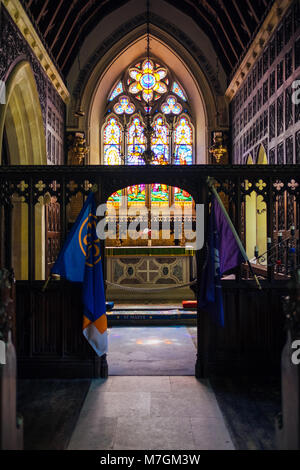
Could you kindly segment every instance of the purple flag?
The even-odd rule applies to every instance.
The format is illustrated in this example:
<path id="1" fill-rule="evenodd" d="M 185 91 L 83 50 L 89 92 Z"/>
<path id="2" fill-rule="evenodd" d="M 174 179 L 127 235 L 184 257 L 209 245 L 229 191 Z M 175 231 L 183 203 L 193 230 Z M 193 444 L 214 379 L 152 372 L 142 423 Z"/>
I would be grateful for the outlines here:
<path id="1" fill-rule="evenodd" d="M 212 202 L 211 215 L 214 215 L 215 221 L 215 226 L 219 236 L 219 247 L 220 269 L 220 273 L 221 275 L 227 271 L 234 268 L 240 264 L 244 261 L 244 259 L 235 238 L 229 225 L 216 198 L 214 197 Z"/>
<path id="2" fill-rule="evenodd" d="M 223 213 L 217 200 L 213 198 L 209 219 L 208 236 L 208 251 L 206 264 L 201 274 L 200 288 L 198 300 L 198 306 L 204 310 L 208 311 L 214 320 L 222 326 L 224 326 L 224 314 L 221 281 L 221 277 L 223 273 L 239 265 L 244 259 L 242 255 L 229 225 Z"/>

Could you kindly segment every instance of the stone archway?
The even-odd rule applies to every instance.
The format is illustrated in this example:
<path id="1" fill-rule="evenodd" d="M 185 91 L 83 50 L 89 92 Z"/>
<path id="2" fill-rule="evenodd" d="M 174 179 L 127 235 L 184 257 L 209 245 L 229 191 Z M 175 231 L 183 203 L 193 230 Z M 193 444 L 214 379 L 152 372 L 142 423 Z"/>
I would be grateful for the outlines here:
<path id="1" fill-rule="evenodd" d="M 15 67 L 10 74 L 6 83 L 6 104 L 1 106 L 0 113 L 0 162 L 4 147 L 2 143 L 5 135 L 8 165 L 47 165 L 45 131 L 39 97 L 34 76 L 29 63 L 21 60 Z M 17 279 L 21 280 L 28 279 L 28 206 L 20 195 L 13 195 L 12 225 L 14 229 L 12 233 L 12 264 Z M 45 270 L 45 247 L 44 212 L 43 201 L 39 201 L 35 208 L 35 229 L 36 279 L 43 279 Z"/>

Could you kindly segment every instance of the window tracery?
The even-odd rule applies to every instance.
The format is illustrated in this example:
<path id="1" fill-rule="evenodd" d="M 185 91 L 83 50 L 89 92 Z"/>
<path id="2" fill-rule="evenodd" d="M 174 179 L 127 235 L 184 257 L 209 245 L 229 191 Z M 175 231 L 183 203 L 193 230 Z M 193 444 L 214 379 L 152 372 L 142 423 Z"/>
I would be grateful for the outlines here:
<path id="1" fill-rule="evenodd" d="M 185 91 L 168 68 L 152 58 L 150 59 L 143 59 L 129 67 L 118 82 L 112 89 L 108 97 L 105 123 L 102 131 L 103 163 L 109 165 L 125 164 L 130 165 L 146 164 L 142 156 L 148 145 L 144 131 L 149 118 L 153 131 L 151 135 L 151 149 L 154 154 L 153 164 L 165 165 L 169 164 L 188 165 L 193 163 L 193 145 L 194 139 L 190 108 Z M 162 205 L 174 203 L 178 205 L 192 204 L 192 199 L 189 194 L 178 188 L 173 188 L 160 184 L 137 185 L 115 193 L 109 198 L 109 203 L 117 207 L 120 203 L 122 194 L 127 196 L 128 205 L 144 203 L 148 200 L 151 205 Z"/>

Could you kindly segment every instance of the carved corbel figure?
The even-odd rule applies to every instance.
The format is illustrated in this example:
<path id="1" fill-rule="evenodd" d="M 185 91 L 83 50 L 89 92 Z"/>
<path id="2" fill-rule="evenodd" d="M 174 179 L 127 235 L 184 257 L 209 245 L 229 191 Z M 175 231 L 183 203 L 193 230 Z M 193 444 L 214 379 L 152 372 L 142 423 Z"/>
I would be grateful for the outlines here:
<path id="1" fill-rule="evenodd" d="M 71 165 L 82 165 L 84 160 L 88 154 L 89 148 L 86 144 L 86 139 L 83 133 L 78 132 L 74 134 L 70 134 L 68 138 L 69 145 L 68 154 L 68 164 Z"/>

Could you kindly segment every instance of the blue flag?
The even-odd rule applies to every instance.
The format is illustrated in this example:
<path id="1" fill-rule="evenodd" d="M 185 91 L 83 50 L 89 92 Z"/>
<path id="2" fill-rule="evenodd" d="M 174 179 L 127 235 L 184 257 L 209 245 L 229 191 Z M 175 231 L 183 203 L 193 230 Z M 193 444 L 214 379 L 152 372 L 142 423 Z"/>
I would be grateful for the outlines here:
<path id="1" fill-rule="evenodd" d="M 228 223 L 222 211 L 216 198 L 213 197 L 209 219 L 208 234 L 208 253 L 205 267 L 201 275 L 200 289 L 198 303 L 199 307 L 211 313 L 213 319 L 222 326 L 224 326 L 224 313 L 221 280 L 222 275 L 227 271 L 239 265 L 244 259 Z"/>
<path id="2" fill-rule="evenodd" d="M 83 283 L 83 302 L 84 306 L 83 333 L 86 338 L 99 356 L 104 355 L 107 351 L 107 323 L 104 285 L 101 258 L 100 245 L 100 241 L 97 236 L 96 231 L 97 218 L 96 217 L 96 207 L 93 193 L 90 193 L 79 215 L 76 220 L 60 253 L 56 262 L 51 271 L 52 274 L 58 274 L 62 277 L 70 281 Z"/>
<path id="3" fill-rule="evenodd" d="M 87 234 L 89 214 L 91 213 L 94 202 L 94 197 L 93 193 L 90 193 L 84 204 L 80 213 L 77 218 L 57 259 L 51 271 L 51 274 L 57 274 L 70 281 L 77 282 L 83 282 L 84 278 L 86 253 L 85 246 L 85 242 Z"/>

